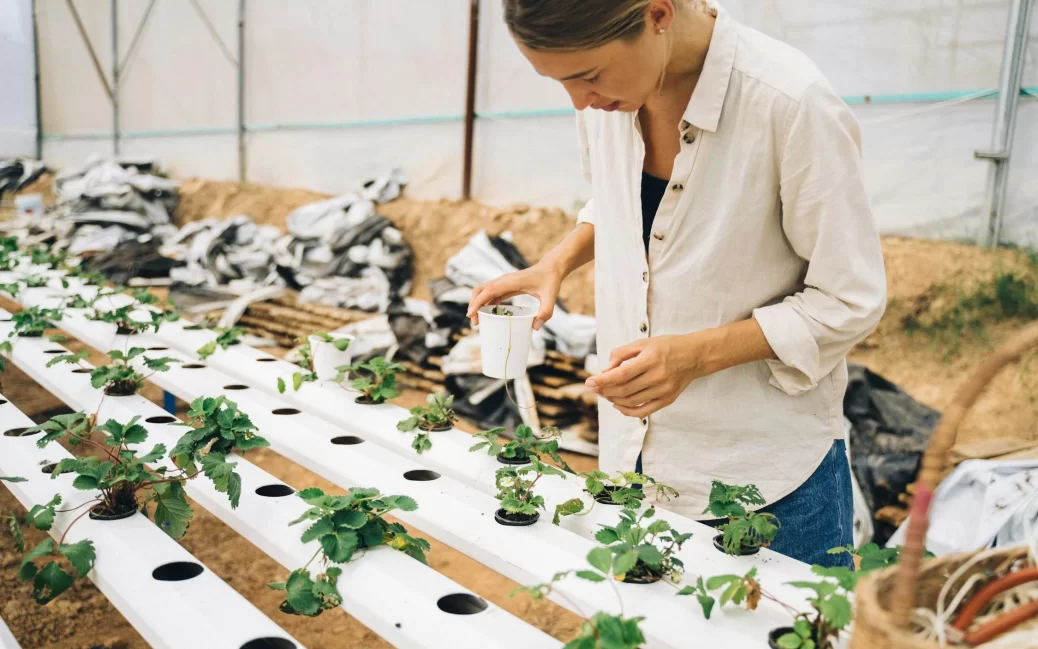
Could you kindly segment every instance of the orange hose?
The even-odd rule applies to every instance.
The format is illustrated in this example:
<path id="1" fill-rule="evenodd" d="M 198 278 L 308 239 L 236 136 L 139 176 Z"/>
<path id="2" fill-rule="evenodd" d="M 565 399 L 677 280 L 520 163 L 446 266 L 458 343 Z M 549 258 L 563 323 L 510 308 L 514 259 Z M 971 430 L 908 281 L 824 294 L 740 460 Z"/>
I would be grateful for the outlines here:
<path id="1" fill-rule="evenodd" d="M 1029 567 L 1005 575 L 985 585 L 978 593 L 968 600 L 962 611 L 957 617 L 952 626 L 959 631 L 965 631 L 976 617 L 990 601 L 994 597 L 1000 593 L 1027 582 L 1038 579 L 1038 567 Z"/>
<path id="2" fill-rule="evenodd" d="M 982 644 L 1009 630 L 1028 619 L 1038 614 L 1038 601 L 1032 601 L 1009 612 L 1003 614 L 965 635 L 966 642 L 971 646 Z"/>

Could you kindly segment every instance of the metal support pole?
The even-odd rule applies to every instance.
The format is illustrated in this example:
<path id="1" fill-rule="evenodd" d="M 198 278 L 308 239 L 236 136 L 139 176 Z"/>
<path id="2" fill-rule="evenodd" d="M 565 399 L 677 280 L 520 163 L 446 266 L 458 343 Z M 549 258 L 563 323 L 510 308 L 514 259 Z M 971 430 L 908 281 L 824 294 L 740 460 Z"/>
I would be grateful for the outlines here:
<path id="1" fill-rule="evenodd" d="M 34 60 L 34 81 L 35 103 L 36 137 L 36 156 L 37 160 L 43 160 L 43 133 L 41 83 L 37 7 L 37 0 L 32 0 L 31 4 Z"/>
<path id="2" fill-rule="evenodd" d="M 238 83 L 238 119 L 237 123 L 239 182 L 246 182 L 247 174 L 247 160 L 245 136 L 245 22 L 246 0 L 239 0 L 238 21 L 238 54 L 237 61 Z"/>
<path id="3" fill-rule="evenodd" d="M 117 156 L 120 152 L 119 105 L 119 87 L 120 83 L 119 74 L 118 29 L 118 0 L 110 0 L 111 6 L 111 19 L 112 67 L 112 107 L 113 153 Z"/>
<path id="4" fill-rule="evenodd" d="M 1012 0 L 1010 9 L 1001 69 L 999 93 L 994 120 L 991 150 L 985 151 L 975 151 L 976 159 L 989 159 L 992 164 L 988 174 L 985 212 L 989 218 L 983 244 L 991 248 L 999 245 L 1009 174 L 1009 165 L 1017 105 L 1020 93 L 1022 72 L 1028 35 L 1031 0 Z"/>
<path id="5" fill-rule="evenodd" d="M 470 9 L 469 42 L 465 118 L 462 198 L 468 201 L 471 197 L 472 165 L 473 159 L 475 112 L 475 103 L 479 18 L 479 0 L 471 0 Z"/>

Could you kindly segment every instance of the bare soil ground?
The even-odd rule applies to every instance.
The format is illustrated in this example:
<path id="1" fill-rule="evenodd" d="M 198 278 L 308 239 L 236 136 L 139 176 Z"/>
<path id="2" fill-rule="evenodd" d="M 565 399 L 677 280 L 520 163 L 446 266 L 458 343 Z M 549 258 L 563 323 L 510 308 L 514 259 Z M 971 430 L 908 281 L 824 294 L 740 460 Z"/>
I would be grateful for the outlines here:
<path id="1" fill-rule="evenodd" d="M 937 321 L 949 313 L 960 313 L 965 299 L 1011 276 L 1034 287 L 1035 265 L 1027 253 L 1013 250 L 991 251 L 963 245 L 885 237 L 883 241 L 891 300 L 880 328 L 850 354 L 852 358 L 897 383 L 919 400 L 940 409 L 948 405 L 953 390 L 966 373 L 1025 320 L 989 307 L 978 311 L 979 326 L 938 328 L 936 332 L 910 331 L 912 323 Z M 561 211 L 515 206 L 495 209 L 472 202 L 423 202 L 401 199 L 382 207 L 415 248 L 417 260 L 415 297 L 427 297 L 425 281 L 442 274 L 445 261 L 482 227 L 493 234 L 512 229 L 519 249 L 534 261 L 572 229 L 574 220 Z M 145 648 L 146 644 L 90 582 L 85 582 L 44 608 L 31 603 L 30 588 L 14 579 L 19 562 L 9 537 L 0 533 L 0 613 L 25 649 Z M 182 544 L 202 562 L 311 649 L 387 647 L 383 641 L 342 611 L 333 611 L 315 619 L 289 617 L 277 611 L 280 595 L 264 587 L 268 582 L 282 580 L 287 572 L 198 506 L 196 518 Z M 315 192 L 198 180 L 185 181 L 178 218 L 180 222 L 245 213 L 262 222 L 283 225 L 285 216 L 294 208 L 324 196 Z M 1038 440 L 1038 378 L 1027 360 L 1002 372 L 963 426 L 961 438 L 967 441 L 1005 436 Z M 571 638 L 580 620 L 552 603 L 535 603 L 524 597 L 508 598 L 508 592 L 517 585 L 435 541 L 429 562 L 435 569 L 560 639 Z M 2 376 L 4 396 L 30 414 L 41 415 L 60 407 L 61 403 L 11 366 Z M 333 485 L 263 448 L 250 459 L 296 488 L 316 485 L 334 491 Z M 588 267 L 567 282 L 562 297 L 574 311 L 594 314 L 592 270 Z M 1025 316 L 1036 297 L 1024 288 L 1011 298 Z M 0 488 L 0 509 L 24 513 L 6 488 Z M 403 406 L 417 403 L 422 395 L 406 394 L 398 400 Z M 158 403 L 162 394 L 151 386 L 145 394 Z M 594 461 L 572 459 L 588 469 Z"/>

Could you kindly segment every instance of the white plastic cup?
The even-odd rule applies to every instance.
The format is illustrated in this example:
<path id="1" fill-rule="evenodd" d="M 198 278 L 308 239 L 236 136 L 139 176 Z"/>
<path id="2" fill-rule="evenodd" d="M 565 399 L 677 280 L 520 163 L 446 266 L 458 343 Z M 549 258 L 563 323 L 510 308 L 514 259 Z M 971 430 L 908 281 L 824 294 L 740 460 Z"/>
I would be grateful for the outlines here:
<path id="1" fill-rule="evenodd" d="M 318 379 L 324 381 L 336 379 L 338 372 L 338 367 L 352 364 L 352 348 L 350 347 L 343 351 L 338 350 L 335 346 L 333 341 L 327 341 L 323 337 L 312 335 L 308 337 L 313 365 L 313 370 L 317 375 Z M 354 337 L 347 334 L 334 334 L 330 336 L 335 340 L 347 339 L 352 343 Z M 348 372 L 343 376 L 348 377 Z"/>
<path id="2" fill-rule="evenodd" d="M 533 321 L 537 311 L 533 308 L 517 306 L 501 306 L 509 311 L 512 315 L 496 315 L 491 312 L 495 307 L 488 305 L 479 309 L 479 329 L 482 369 L 484 375 L 492 378 L 505 379 L 515 379 L 525 376 L 533 332 Z"/>
<path id="3" fill-rule="evenodd" d="M 28 194 L 15 197 L 16 213 L 18 218 L 36 217 L 41 216 L 44 211 L 44 206 L 41 194 Z"/>

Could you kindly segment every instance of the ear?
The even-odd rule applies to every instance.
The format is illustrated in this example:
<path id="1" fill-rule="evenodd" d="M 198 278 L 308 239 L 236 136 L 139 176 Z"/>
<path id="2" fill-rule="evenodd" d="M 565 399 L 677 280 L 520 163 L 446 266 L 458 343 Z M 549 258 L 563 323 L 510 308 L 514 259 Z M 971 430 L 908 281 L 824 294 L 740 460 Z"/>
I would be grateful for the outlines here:
<path id="1" fill-rule="evenodd" d="M 652 0 L 646 10 L 648 27 L 655 33 L 659 33 L 661 29 L 665 31 L 672 27 L 675 17 L 675 9 L 673 0 Z"/>

